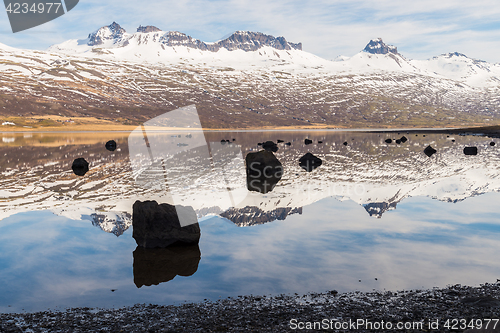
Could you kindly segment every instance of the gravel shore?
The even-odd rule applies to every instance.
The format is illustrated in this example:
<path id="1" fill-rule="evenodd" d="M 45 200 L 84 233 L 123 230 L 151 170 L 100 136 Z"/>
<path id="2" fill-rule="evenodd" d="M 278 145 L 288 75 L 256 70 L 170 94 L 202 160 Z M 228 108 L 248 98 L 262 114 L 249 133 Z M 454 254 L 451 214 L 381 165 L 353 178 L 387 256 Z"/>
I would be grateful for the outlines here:
<path id="1" fill-rule="evenodd" d="M 500 322 L 493 331 L 492 329 L 500 317 L 500 283 L 487 283 L 478 287 L 456 285 L 441 289 L 400 291 L 396 292 L 352 292 L 340 294 L 335 291 L 324 293 L 310 293 L 306 295 L 250 296 L 242 296 L 217 301 L 168 306 L 138 304 L 134 306 L 117 309 L 74 308 L 59 312 L 53 311 L 13 314 L 0 314 L 0 332 L 281 332 L 316 331 L 395 332 L 468 332 L 483 327 L 477 332 L 500 332 Z M 487 322 L 489 327 L 485 330 Z M 490 321 L 486 319 L 498 319 Z"/>

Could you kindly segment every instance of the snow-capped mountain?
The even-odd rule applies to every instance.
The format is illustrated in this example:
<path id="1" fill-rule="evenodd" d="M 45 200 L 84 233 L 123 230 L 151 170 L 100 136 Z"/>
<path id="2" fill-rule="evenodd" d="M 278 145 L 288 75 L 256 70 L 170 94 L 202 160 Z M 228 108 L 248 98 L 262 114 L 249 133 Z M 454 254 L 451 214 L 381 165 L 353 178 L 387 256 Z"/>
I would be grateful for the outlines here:
<path id="1" fill-rule="evenodd" d="M 294 53 L 302 49 L 302 43 L 290 43 L 283 37 L 275 37 L 258 32 L 244 31 L 237 31 L 225 39 L 211 43 L 204 42 L 177 31 L 165 31 L 153 26 L 139 26 L 134 34 L 127 33 L 118 23 L 114 22 L 110 25 L 102 27 L 89 35 L 86 39 L 78 40 L 70 40 L 63 43 L 51 46 L 47 51 L 52 52 L 60 52 L 70 54 L 91 54 L 100 53 L 105 57 L 110 56 L 125 60 L 169 63 L 187 57 L 209 60 L 217 59 L 226 61 L 232 58 L 244 57 L 244 61 L 251 61 L 260 58 L 278 59 L 283 58 L 306 58 L 321 62 L 323 59 L 304 52 Z"/>
<path id="2" fill-rule="evenodd" d="M 128 33 L 116 22 L 92 32 L 84 39 L 74 39 L 52 46 L 45 52 L 0 47 L 0 90 L 6 97 L 0 106 L 1 115 L 12 117 L 9 122 L 16 123 L 15 117 L 34 118 L 41 115 L 54 114 L 66 117 L 84 117 L 121 124 L 138 124 L 165 112 L 186 105 L 196 103 L 204 128 L 256 128 L 273 126 L 358 127 L 438 127 L 489 124 L 500 119 L 500 65 L 472 59 L 456 53 L 438 56 L 428 60 L 408 60 L 393 46 L 386 44 L 380 38 L 371 40 L 360 52 L 350 57 L 341 57 L 334 61 L 326 60 L 302 50 L 302 43 L 290 43 L 283 37 L 275 37 L 256 32 L 237 31 L 227 38 L 209 44 L 180 32 L 164 31 L 154 26 L 140 26 L 135 33 Z"/>

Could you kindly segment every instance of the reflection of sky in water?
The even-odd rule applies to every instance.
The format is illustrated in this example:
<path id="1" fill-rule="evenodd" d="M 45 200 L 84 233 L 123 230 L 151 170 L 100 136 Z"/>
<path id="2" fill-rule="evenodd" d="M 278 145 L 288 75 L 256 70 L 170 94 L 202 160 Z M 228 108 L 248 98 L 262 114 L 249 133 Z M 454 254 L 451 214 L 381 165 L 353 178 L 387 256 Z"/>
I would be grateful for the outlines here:
<path id="1" fill-rule="evenodd" d="M 133 282 L 133 252 L 136 246 L 129 229 L 119 238 L 92 226 L 90 222 L 70 220 L 47 212 L 33 212 L 18 214 L 0 221 L 0 311 L 38 310 L 80 306 L 104 307 L 149 303 L 169 304 L 186 300 L 193 301 L 246 294 L 304 293 L 311 291 L 339 290 L 406 289 L 439 286 L 458 283 L 475 285 L 488 281 L 495 281 L 500 275 L 500 268 L 497 263 L 500 252 L 500 221 L 496 207 L 500 197 L 500 193 L 490 193 L 453 204 L 420 197 L 407 199 L 398 204 L 397 209 L 384 214 L 382 219 L 370 218 L 362 206 L 350 201 L 340 202 L 330 197 L 305 207 L 302 215 L 291 215 L 285 220 L 252 227 L 239 228 L 218 216 L 200 221 L 202 233 L 200 244 L 201 258 L 197 272 L 188 278 L 178 276 L 171 281 L 156 286 L 136 288 Z"/>

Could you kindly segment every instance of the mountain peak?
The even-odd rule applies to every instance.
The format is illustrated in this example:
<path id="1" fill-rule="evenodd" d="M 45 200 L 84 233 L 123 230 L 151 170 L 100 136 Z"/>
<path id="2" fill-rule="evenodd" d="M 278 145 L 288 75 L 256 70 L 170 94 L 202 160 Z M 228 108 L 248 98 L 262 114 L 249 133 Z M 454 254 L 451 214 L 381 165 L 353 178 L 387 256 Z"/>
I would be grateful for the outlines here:
<path id="1" fill-rule="evenodd" d="M 149 26 L 140 26 L 137 28 L 137 32 L 139 33 L 143 33 L 156 32 L 161 31 L 161 29 L 157 28 L 158 27 L 147 25 Z"/>
<path id="2" fill-rule="evenodd" d="M 126 32 L 118 23 L 114 22 L 108 26 L 104 26 L 100 28 L 96 31 L 88 35 L 89 40 L 87 44 L 90 46 L 100 45 L 107 41 L 113 40 L 117 40 L 121 39 Z"/>
<path id="3" fill-rule="evenodd" d="M 389 53 L 398 54 L 397 49 L 397 47 L 390 45 L 385 44 L 382 39 L 383 38 L 379 38 L 375 39 L 372 39 L 366 46 L 363 51 L 373 54 L 387 54 Z"/>
<path id="4" fill-rule="evenodd" d="M 279 50 L 302 50 L 302 43 L 293 43 L 289 42 L 283 37 L 275 37 L 258 32 L 244 31 L 235 31 L 232 35 L 225 39 L 217 43 L 229 50 L 241 49 L 245 51 L 255 51 L 264 46 L 269 46 Z"/>

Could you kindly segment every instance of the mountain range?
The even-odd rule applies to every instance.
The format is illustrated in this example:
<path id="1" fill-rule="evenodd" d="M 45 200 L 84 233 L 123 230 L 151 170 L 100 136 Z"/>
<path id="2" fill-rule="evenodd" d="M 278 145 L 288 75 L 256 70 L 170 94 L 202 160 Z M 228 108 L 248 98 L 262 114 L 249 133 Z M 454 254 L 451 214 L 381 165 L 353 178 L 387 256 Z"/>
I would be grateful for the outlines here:
<path id="1" fill-rule="evenodd" d="M 283 37 L 275 37 L 258 32 L 238 31 L 220 41 L 208 43 L 176 31 L 165 31 L 153 26 L 140 26 L 135 33 L 128 33 L 118 23 L 114 22 L 91 33 L 84 39 L 75 39 L 54 45 L 45 51 L 19 50 L 0 44 L 0 114 L 5 122 L 27 127 L 71 126 L 63 121 L 89 119 L 108 124 L 137 125 L 162 113 L 190 104 L 196 104 L 203 126 L 207 128 L 254 128 L 287 126 L 304 127 L 434 127 L 484 125 L 495 123 L 499 119 L 500 101 L 500 65 L 470 58 L 457 52 L 440 55 L 427 60 L 410 60 L 401 55 L 395 46 L 385 44 L 381 38 L 372 39 L 363 50 L 352 56 L 327 60 L 302 50 L 302 44 L 289 42 Z"/>

